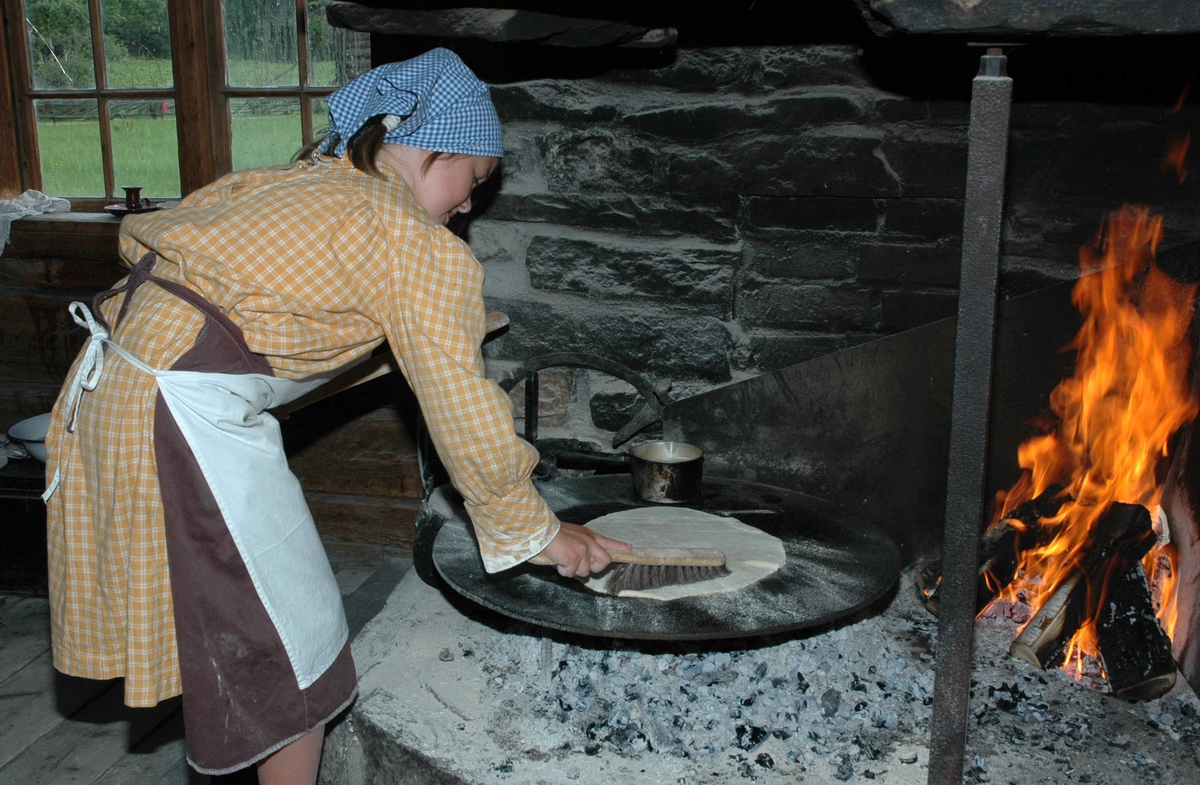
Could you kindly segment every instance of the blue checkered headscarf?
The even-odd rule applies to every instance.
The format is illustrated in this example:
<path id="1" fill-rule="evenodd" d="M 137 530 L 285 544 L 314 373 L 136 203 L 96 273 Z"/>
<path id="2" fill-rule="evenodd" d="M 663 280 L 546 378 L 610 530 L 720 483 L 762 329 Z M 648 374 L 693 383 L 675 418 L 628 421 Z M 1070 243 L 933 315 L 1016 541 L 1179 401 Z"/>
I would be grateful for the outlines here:
<path id="1" fill-rule="evenodd" d="M 331 133 L 337 133 L 338 143 L 332 154 L 343 156 L 348 141 L 371 117 L 382 114 L 405 118 L 383 138 L 386 143 L 398 143 L 432 151 L 496 157 L 504 156 L 500 123 L 486 84 L 477 78 L 455 53 L 443 48 L 438 48 L 410 60 L 383 65 L 360 76 L 328 97 Z"/>

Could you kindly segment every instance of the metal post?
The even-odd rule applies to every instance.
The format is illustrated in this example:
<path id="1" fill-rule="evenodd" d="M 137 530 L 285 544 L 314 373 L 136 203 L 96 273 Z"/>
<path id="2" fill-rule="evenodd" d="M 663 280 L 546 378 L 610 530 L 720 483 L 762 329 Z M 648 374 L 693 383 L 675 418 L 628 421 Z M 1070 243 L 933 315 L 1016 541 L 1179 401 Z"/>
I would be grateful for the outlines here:
<path id="1" fill-rule="evenodd" d="M 981 60 L 979 75 L 973 80 L 956 345 L 940 609 L 928 778 L 929 785 L 950 785 L 962 779 L 972 664 L 979 540 L 985 513 L 985 476 L 1001 228 L 1012 82 L 1006 74 L 1006 58 L 999 47 L 989 47 Z"/>

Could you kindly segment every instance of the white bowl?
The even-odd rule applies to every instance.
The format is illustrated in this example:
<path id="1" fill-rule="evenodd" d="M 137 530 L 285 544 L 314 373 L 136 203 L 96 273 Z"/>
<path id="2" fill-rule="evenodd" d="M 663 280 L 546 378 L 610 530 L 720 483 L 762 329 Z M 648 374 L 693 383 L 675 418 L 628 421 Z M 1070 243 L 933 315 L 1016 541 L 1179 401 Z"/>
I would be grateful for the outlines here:
<path id="1" fill-rule="evenodd" d="M 22 420 L 10 427 L 7 433 L 9 439 L 24 446 L 31 456 L 44 463 L 46 459 L 46 453 L 45 440 L 51 415 L 47 413 Z"/>

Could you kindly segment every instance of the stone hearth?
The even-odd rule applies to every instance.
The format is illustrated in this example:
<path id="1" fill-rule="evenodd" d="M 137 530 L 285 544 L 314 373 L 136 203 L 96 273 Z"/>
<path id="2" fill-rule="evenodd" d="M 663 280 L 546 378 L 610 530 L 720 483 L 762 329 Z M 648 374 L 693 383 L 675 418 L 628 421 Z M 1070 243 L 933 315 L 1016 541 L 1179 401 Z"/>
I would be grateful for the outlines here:
<path id="1" fill-rule="evenodd" d="M 477 783 L 619 785 L 626 783 L 856 782 L 868 779 L 895 785 L 926 782 L 935 621 L 917 601 L 911 573 L 905 574 L 895 595 L 839 625 L 789 637 L 693 646 L 640 646 L 622 642 L 554 635 L 486 613 L 461 599 L 448 599 L 410 573 L 354 643 L 362 693 L 355 706 L 329 736 L 322 777 L 323 783 Z M 966 775 L 967 782 L 1124 784 L 1131 781 L 1186 782 L 1194 775 L 1200 743 L 1200 702 L 1185 684 L 1160 701 L 1133 705 L 1076 684 L 1062 671 L 1040 671 L 1005 656 L 1015 623 L 1001 612 L 980 621 Z"/>

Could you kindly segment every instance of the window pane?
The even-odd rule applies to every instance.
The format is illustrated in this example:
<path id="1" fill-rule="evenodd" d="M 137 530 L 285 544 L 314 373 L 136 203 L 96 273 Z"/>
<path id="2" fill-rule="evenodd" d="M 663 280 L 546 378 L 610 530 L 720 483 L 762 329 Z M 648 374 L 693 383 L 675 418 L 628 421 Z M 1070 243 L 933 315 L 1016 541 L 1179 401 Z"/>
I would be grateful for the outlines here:
<path id="1" fill-rule="evenodd" d="M 233 142 L 233 168 L 238 170 L 283 164 L 289 162 L 303 145 L 299 100 L 294 98 L 276 99 L 264 98 L 230 99 Z"/>
<path id="2" fill-rule="evenodd" d="M 105 41 L 105 54 L 108 84 L 112 87 L 168 87 L 173 84 L 167 0 L 101 0 L 102 16 Z"/>
<path id="3" fill-rule="evenodd" d="M 225 0 L 223 5 L 227 56 L 228 84 L 232 86 L 252 87 L 273 86 L 294 86 L 299 84 L 295 0 Z"/>
<path id="4" fill-rule="evenodd" d="M 325 8 L 329 0 L 307 0 L 309 18 L 310 84 L 321 86 L 341 86 L 370 69 L 370 34 L 332 27 L 328 23 Z"/>
<path id="5" fill-rule="evenodd" d="M 329 116 L 329 107 L 326 99 L 324 97 L 311 99 L 311 111 L 313 131 L 315 139 L 320 139 L 327 135 L 330 123 Z"/>
<path id="6" fill-rule="evenodd" d="M 173 101 L 161 99 L 110 101 L 109 108 L 111 121 L 114 170 L 117 194 L 123 196 L 122 186 L 142 186 L 142 196 L 156 201 L 163 198 L 174 198 L 180 196 L 180 186 L 175 116 Z"/>
<path id="7" fill-rule="evenodd" d="M 66 197 L 99 196 L 104 192 L 99 126 L 98 105 L 94 99 L 44 100 L 34 102 L 37 119 L 37 130 L 43 182 L 42 189 L 47 194 Z"/>
<path id="8" fill-rule="evenodd" d="M 29 39 L 30 56 L 35 88 L 95 88 L 95 75 L 92 57 L 92 45 L 87 0 L 26 0 L 26 28 Z"/>

